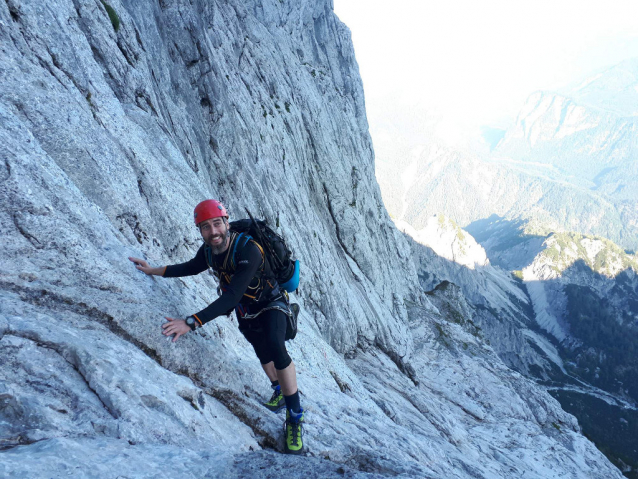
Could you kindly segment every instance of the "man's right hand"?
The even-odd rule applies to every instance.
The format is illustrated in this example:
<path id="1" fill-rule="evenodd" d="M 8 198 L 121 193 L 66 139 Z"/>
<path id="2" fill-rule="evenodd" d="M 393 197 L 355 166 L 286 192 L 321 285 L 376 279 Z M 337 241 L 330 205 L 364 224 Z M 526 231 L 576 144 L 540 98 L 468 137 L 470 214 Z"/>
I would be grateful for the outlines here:
<path id="1" fill-rule="evenodd" d="M 148 275 L 155 275 L 162 276 L 165 270 L 165 267 L 151 267 L 145 260 L 133 257 L 128 257 L 128 259 L 134 263 L 136 268 L 141 271 Z"/>

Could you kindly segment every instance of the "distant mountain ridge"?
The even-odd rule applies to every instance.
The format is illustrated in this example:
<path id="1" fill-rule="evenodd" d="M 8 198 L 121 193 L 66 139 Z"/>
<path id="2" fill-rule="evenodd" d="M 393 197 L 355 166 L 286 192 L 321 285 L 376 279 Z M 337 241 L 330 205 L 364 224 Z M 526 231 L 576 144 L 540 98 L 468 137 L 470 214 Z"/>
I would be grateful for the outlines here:
<path id="1" fill-rule="evenodd" d="M 377 155 L 376 170 L 385 204 L 392 218 L 405 220 L 417 229 L 424 227 L 429 217 L 439 213 L 451 218 L 462 227 L 495 214 L 510 220 L 519 219 L 529 220 L 555 231 L 575 231 L 607 237 L 627 248 L 638 249 L 638 237 L 632 222 L 635 206 L 635 202 L 617 205 L 589 188 L 554 179 L 547 168 L 540 169 L 521 162 L 489 160 L 428 141 L 421 149 L 413 149 L 413 157 L 408 156 L 409 148 L 400 149 L 407 156 L 396 156 L 391 153 L 386 156 Z M 409 187 L 402 182 L 401 176 L 410 169 L 412 181 Z M 376 148 L 382 151 L 391 147 L 382 145 Z"/>
<path id="2" fill-rule="evenodd" d="M 554 166 L 566 174 L 591 182 L 590 188 L 616 200 L 638 199 L 636 163 L 638 159 L 638 65 L 638 59 L 631 59 L 594 75 L 574 86 L 562 89 L 557 92 L 537 92 L 531 95 L 521 110 L 514 126 L 508 130 L 496 149 L 498 154 L 528 162 Z M 612 174 L 618 169 L 624 173 L 622 177 Z"/>
<path id="3" fill-rule="evenodd" d="M 508 130 L 496 149 L 497 154 L 522 161 L 554 166 L 564 174 L 589 181 L 592 189 L 599 187 L 606 171 L 636 160 L 638 122 L 637 118 L 620 116 L 614 112 L 580 104 L 574 99 L 551 92 L 537 92 L 530 96 L 521 111 L 515 125 Z"/>
<path id="4" fill-rule="evenodd" d="M 559 90 L 558 93 L 572 98 L 580 104 L 613 112 L 622 117 L 638 117 L 638 58 L 633 58 L 597 72 L 583 80 Z"/>
<path id="5" fill-rule="evenodd" d="M 385 136 L 383 123 L 374 138 L 377 176 L 387 208 L 394 218 L 405 220 L 418 229 L 434 214 L 441 213 L 453 219 L 462 227 L 496 214 L 509 220 L 534 221 L 552 231 L 569 231 L 603 236 L 628 249 L 638 250 L 638 119 L 632 101 L 638 94 L 638 58 L 608 69 L 559 92 L 536 92 L 529 97 L 514 123 L 491 153 L 471 152 L 442 144 L 428 133 L 432 127 L 424 121 L 422 141 L 417 142 L 413 131 L 403 136 L 397 130 Z M 409 185 L 401 181 L 401 177 L 408 169 L 411 173 Z"/>
<path id="6" fill-rule="evenodd" d="M 558 233 L 550 234 L 544 243 L 544 248 L 534 262 L 542 262 L 550 267 L 552 272 L 543 279 L 560 277 L 563 273 L 577 261 L 581 261 L 595 273 L 602 275 L 608 278 L 613 278 L 630 268 L 638 272 L 638 261 L 635 255 L 629 254 L 612 242 L 604 238 L 574 233 Z"/>

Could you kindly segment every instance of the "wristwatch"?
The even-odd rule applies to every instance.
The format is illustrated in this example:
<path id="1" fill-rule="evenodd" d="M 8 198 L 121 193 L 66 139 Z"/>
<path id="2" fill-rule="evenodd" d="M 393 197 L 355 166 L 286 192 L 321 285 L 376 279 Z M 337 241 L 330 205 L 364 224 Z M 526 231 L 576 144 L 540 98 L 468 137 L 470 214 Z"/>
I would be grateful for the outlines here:
<path id="1" fill-rule="evenodd" d="M 190 315 L 192 316 L 188 316 L 185 320 L 186 323 L 191 329 L 193 332 L 197 327 L 198 323 L 194 316 Z"/>

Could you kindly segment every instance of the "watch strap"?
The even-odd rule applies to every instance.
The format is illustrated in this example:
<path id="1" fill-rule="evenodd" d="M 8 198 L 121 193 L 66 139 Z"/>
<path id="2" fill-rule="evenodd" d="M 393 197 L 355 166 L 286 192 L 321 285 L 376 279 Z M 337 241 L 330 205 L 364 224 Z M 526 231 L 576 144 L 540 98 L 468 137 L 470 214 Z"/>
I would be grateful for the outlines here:
<path id="1" fill-rule="evenodd" d="M 190 328 L 193 332 L 197 327 L 198 323 L 195 317 L 191 315 L 192 316 L 188 316 L 185 320 L 186 323 Z"/>

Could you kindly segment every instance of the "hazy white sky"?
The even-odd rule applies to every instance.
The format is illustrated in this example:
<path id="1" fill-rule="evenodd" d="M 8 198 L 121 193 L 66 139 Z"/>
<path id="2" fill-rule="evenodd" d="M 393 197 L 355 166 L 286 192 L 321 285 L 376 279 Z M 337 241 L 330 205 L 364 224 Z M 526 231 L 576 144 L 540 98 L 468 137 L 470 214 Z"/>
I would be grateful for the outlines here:
<path id="1" fill-rule="evenodd" d="M 473 0 L 392 0 L 334 0 L 335 13 L 350 29 L 369 107 L 398 95 L 406 102 L 429 109 L 436 108 L 447 116 L 475 124 L 503 125 L 509 117 L 513 119 L 529 94 L 540 89 L 552 89 L 574 81 L 590 72 L 638 55 L 638 0 Z"/>

